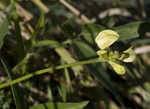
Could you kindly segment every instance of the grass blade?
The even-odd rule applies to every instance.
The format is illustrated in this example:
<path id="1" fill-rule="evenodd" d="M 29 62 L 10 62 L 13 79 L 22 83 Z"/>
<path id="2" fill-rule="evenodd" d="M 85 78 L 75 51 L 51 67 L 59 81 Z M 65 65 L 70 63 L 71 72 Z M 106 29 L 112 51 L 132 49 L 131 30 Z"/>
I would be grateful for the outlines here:
<path id="1" fill-rule="evenodd" d="M 82 101 L 84 102 L 74 103 L 56 103 L 50 102 L 43 104 L 42 104 L 35 106 L 34 106 L 29 109 L 83 109 L 88 103 L 88 101 Z"/>
<path id="2" fill-rule="evenodd" d="M 13 18 L 15 25 L 15 30 L 17 42 L 18 52 L 18 60 L 22 60 L 24 58 L 25 54 L 25 48 L 23 40 L 21 33 L 21 31 L 19 23 L 19 17 L 16 11 L 17 10 L 14 10 L 13 17 Z"/>
<path id="3" fill-rule="evenodd" d="M 17 84 L 13 85 L 11 85 L 11 89 L 13 96 L 14 102 L 15 100 L 16 109 L 26 109 L 26 105 L 24 101 L 23 96 L 20 94 L 22 93 L 20 89 L 19 91 L 19 88 Z M 4 67 L 5 70 L 7 74 L 9 79 L 12 80 L 12 78 L 10 74 L 10 72 L 4 61 L 1 59 L 1 62 Z"/>
<path id="4" fill-rule="evenodd" d="M 8 32 L 8 24 L 9 26 L 8 19 L 6 17 L 5 19 L 0 25 L 0 50 L 3 44 L 3 40 L 6 35 Z"/>

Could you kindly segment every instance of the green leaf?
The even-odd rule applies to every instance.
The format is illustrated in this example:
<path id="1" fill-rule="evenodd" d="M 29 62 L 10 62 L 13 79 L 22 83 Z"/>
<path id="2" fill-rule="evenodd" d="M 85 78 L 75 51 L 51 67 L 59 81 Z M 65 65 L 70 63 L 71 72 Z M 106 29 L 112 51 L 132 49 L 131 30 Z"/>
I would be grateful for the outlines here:
<path id="1" fill-rule="evenodd" d="M 36 26 L 35 30 L 32 34 L 30 40 L 32 45 L 36 42 L 35 39 L 37 36 L 41 28 L 43 28 L 45 25 L 45 15 L 46 14 L 42 13 L 41 12 L 40 17 Z"/>
<path id="2" fill-rule="evenodd" d="M 58 87 L 59 94 L 63 102 L 66 102 L 67 100 L 67 93 L 66 84 L 62 83 L 60 83 L 60 87 Z"/>
<path id="3" fill-rule="evenodd" d="M 72 55 L 67 51 L 68 50 L 62 47 L 57 47 L 55 50 L 60 57 L 67 63 L 70 64 L 68 63 L 73 63 L 77 61 L 72 57 Z M 73 71 L 75 72 L 79 72 L 83 70 L 83 67 L 81 66 L 74 66 L 76 67 L 72 67 Z"/>
<path id="4" fill-rule="evenodd" d="M 42 104 L 35 106 L 34 106 L 29 109 L 83 109 L 88 103 L 88 101 L 83 101 L 85 102 L 73 103 L 55 103 L 51 102 L 43 104 Z"/>
<path id="5" fill-rule="evenodd" d="M 13 12 L 13 19 L 15 27 L 15 31 L 17 43 L 17 47 L 18 55 L 18 61 L 22 60 L 24 58 L 25 54 L 25 46 L 21 33 L 21 29 L 20 25 L 19 21 L 20 23 L 19 16 L 16 11 L 16 9 L 14 9 Z"/>
<path id="6" fill-rule="evenodd" d="M 72 86 L 71 80 L 69 72 L 67 68 L 65 68 L 64 71 L 64 75 L 66 80 L 67 90 L 71 91 L 72 92 L 73 91 Z"/>
<path id="7" fill-rule="evenodd" d="M 52 90 L 49 84 L 48 86 L 47 93 L 48 91 L 47 96 L 49 101 L 53 101 L 53 97 Z"/>
<path id="8" fill-rule="evenodd" d="M 140 30 L 140 25 L 144 22 L 137 21 L 139 22 L 134 22 L 119 26 L 113 29 L 117 32 L 118 32 L 119 36 L 120 36 L 119 39 L 120 40 L 122 41 L 131 39 L 136 38 L 140 36 L 139 32 Z"/>
<path id="9" fill-rule="evenodd" d="M 3 44 L 3 40 L 6 35 L 7 35 L 8 31 L 8 24 L 9 26 L 8 19 L 6 17 L 5 19 L 0 25 L 0 50 Z"/>
<path id="10" fill-rule="evenodd" d="M 85 43 L 80 41 L 76 42 L 73 43 L 74 52 L 75 50 L 74 55 L 78 55 L 77 56 L 80 60 L 84 60 L 96 57 L 97 56 L 96 52 L 92 47 Z M 103 77 L 108 79 L 106 80 L 109 80 L 109 76 L 108 74 L 103 71 L 105 71 L 103 65 L 102 67 L 101 63 L 94 63 L 96 64 L 86 65 L 89 71 L 92 72 L 92 76 L 93 75 L 97 78 L 103 83 L 104 83 L 104 88 L 105 86 L 106 85 L 107 88 L 107 86 L 104 81 L 100 79 L 104 78 Z"/>
<path id="11" fill-rule="evenodd" d="M 29 60 L 32 55 L 33 54 L 29 53 L 24 57 L 24 59 L 19 62 L 19 63 L 11 70 L 17 74 L 23 74 L 27 73 L 27 68 L 28 66 L 27 65 Z"/>
<path id="12" fill-rule="evenodd" d="M 133 44 L 150 44 L 150 38 L 146 38 L 142 39 L 138 39 L 133 42 Z"/>
<path id="13" fill-rule="evenodd" d="M 88 69 L 91 74 L 92 75 L 93 75 L 100 85 L 101 86 L 106 89 L 111 93 L 115 96 L 114 97 L 118 100 L 118 103 L 119 101 L 121 105 L 122 103 L 122 101 L 120 97 L 117 93 L 116 89 L 114 88 L 113 87 L 113 86 L 110 79 L 109 75 L 106 71 L 105 67 L 102 64 L 98 63 L 92 63 L 94 64 L 86 65 L 85 65 L 87 69 Z M 92 58 L 96 56 L 97 56 L 96 52 L 93 48 L 92 50 L 92 47 L 85 43 L 80 41 L 76 42 L 73 43 L 74 52 L 75 50 L 74 54 L 76 54 L 79 59 L 83 60 Z"/>
<path id="14" fill-rule="evenodd" d="M 86 24 L 88 25 L 84 25 L 82 29 L 82 33 L 84 38 L 87 42 L 91 44 L 95 44 L 95 39 L 96 37 L 99 33 L 100 32 L 105 29 L 105 27 L 100 25 L 94 24 Z"/>
<path id="15" fill-rule="evenodd" d="M 93 49 L 91 48 L 93 47 L 91 47 L 87 44 L 83 42 L 79 41 L 75 42 L 73 42 L 73 46 L 75 51 L 74 54 L 75 54 L 79 57 L 78 58 L 82 60 L 87 58 L 96 57 L 97 55 L 95 50 Z"/>

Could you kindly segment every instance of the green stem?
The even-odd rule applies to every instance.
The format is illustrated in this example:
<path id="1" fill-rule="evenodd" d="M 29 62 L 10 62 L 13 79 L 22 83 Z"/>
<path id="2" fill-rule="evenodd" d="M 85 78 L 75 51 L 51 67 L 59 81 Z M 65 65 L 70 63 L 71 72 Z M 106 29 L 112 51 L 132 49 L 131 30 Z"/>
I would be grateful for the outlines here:
<path id="1" fill-rule="evenodd" d="M 58 70 L 71 67 L 81 65 L 95 63 L 100 62 L 102 61 L 98 58 L 94 58 L 96 59 L 85 60 L 87 61 L 81 61 L 69 64 L 62 65 L 58 65 L 58 66 L 45 69 L 37 71 L 33 73 L 30 73 L 24 76 L 18 78 L 14 80 L 1 84 L 0 85 L 0 89 L 3 88 L 7 87 L 20 82 L 27 80 L 37 75 L 41 75 L 47 73 L 48 72 L 52 72 L 54 70 Z"/>

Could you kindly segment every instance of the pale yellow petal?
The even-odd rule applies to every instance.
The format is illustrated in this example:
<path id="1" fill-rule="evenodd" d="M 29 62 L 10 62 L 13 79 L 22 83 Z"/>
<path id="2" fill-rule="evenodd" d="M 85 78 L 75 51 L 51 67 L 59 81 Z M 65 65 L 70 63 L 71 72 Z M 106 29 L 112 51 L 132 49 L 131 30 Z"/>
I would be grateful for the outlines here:
<path id="1" fill-rule="evenodd" d="M 115 72 L 119 75 L 124 75 L 126 72 L 125 67 L 121 65 L 111 61 L 109 61 L 109 63 L 112 67 Z"/>
<path id="2" fill-rule="evenodd" d="M 118 40 L 119 36 L 120 35 L 116 32 L 112 30 L 105 30 L 101 32 L 100 32 L 96 38 L 95 41 L 100 49 L 105 49 L 112 45 L 114 42 Z"/>
<path id="3" fill-rule="evenodd" d="M 125 53 L 129 55 L 130 56 L 124 59 L 123 58 L 123 62 L 133 62 L 135 60 L 136 56 L 136 55 L 132 48 L 130 46 L 130 48 L 124 51 L 123 53 Z"/>

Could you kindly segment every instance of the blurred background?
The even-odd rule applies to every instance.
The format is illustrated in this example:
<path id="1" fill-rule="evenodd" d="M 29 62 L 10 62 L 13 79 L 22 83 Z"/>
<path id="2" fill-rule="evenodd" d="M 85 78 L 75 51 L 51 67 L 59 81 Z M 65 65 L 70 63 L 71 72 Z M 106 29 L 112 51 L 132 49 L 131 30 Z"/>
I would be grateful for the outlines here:
<path id="1" fill-rule="evenodd" d="M 150 0 L 15 0 L 14 3 L 10 0 L 0 0 L 0 55 L 1 59 L 0 70 L 0 86 L 7 82 L 39 70 L 60 65 L 68 64 L 80 61 L 84 61 L 96 58 L 97 56 L 96 51 L 99 49 L 94 41 L 99 32 L 105 29 L 113 29 L 121 33 L 120 38 L 110 49 L 120 51 L 120 52 L 132 46 L 137 56 L 133 63 L 122 63 L 126 70 L 126 74 L 122 76 L 116 74 L 108 63 L 93 63 L 85 65 L 79 65 L 74 67 L 66 68 L 59 70 L 54 70 L 39 76 L 35 76 L 31 79 L 29 79 L 11 86 L 0 89 L 0 109 L 150 109 L 150 31 Z"/>

